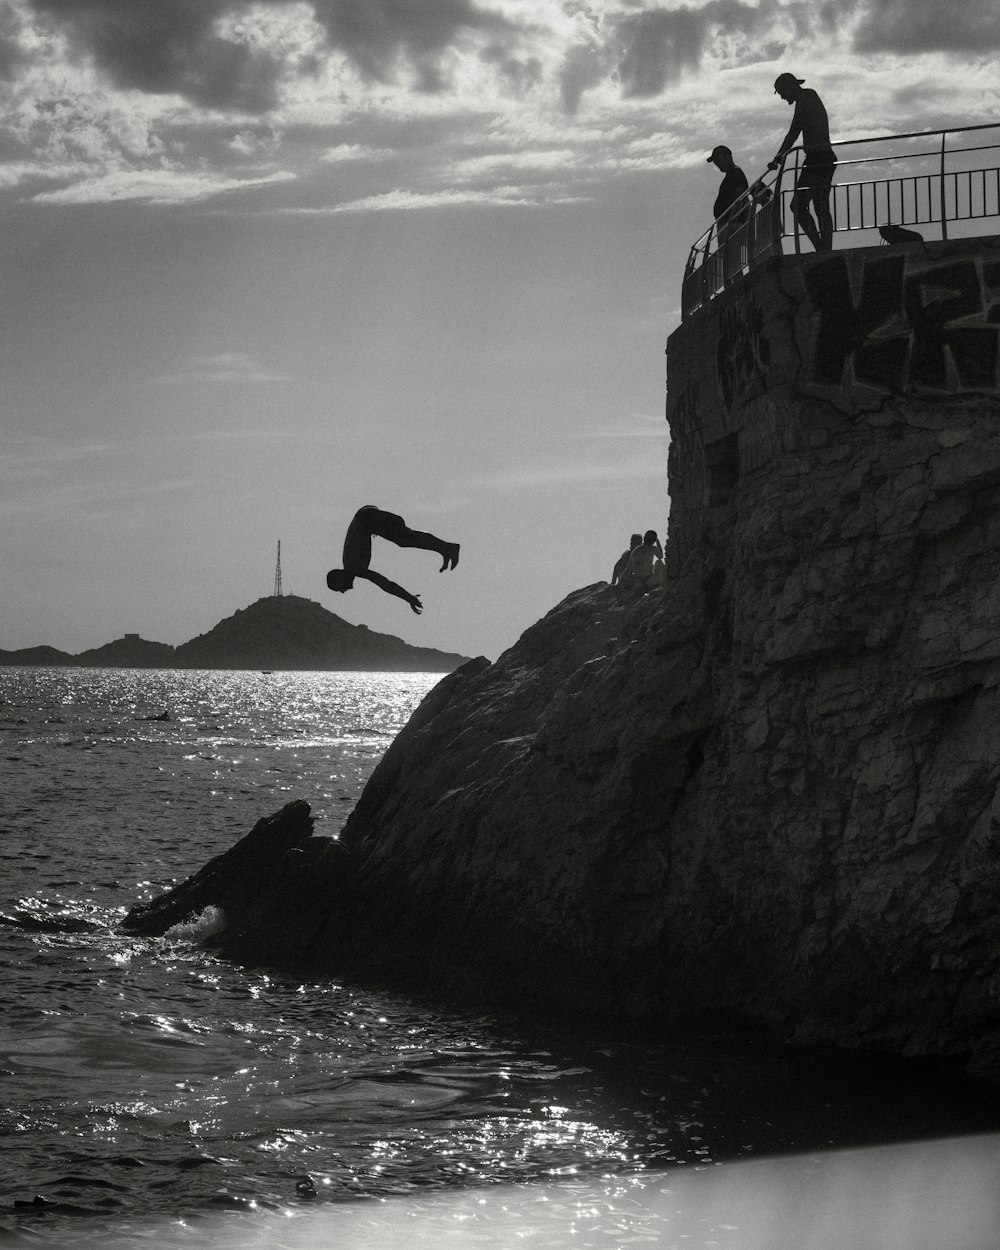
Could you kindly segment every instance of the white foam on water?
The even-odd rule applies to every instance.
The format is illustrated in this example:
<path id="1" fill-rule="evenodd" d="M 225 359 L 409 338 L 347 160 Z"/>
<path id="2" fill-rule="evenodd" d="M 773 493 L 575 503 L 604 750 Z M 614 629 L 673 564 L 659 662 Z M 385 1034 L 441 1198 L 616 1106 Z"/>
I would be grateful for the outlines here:
<path id="1" fill-rule="evenodd" d="M 202 912 L 186 921 L 181 922 L 168 929 L 164 935 L 164 941 L 179 941 L 198 944 L 217 933 L 221 932 L 227 927 L 228 921 L 223 909 L 209 904 Z"/>
<path id="2" fill-rule="evenodd" d="M 1000 1135 L 986 1135 L 665 1171 L 510 1186 L 498 1186 L 344 1203 L 308 1203 L 284 1212 L 235 1213 L 123 1232 L 105 1231 L 99 1241 L 106 1250 L 119 1250 L 152 1244 L 164 1250 L 382 1250 L 427 1246 L 443 1250 L 617 1250 L 650 1246 L 662 1250 L 995 1250 L 1000 1243 Z M 87 1228 L 73 1244 L 86 1245 Z"/>

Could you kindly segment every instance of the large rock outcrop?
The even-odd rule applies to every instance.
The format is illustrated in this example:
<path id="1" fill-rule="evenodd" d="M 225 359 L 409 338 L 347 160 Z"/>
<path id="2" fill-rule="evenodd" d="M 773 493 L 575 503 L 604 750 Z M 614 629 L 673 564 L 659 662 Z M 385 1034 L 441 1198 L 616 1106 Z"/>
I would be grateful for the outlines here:
<path id="1" fill-rule="evenodd" d="M 440 682 L 389 749 L 349 820 L 316 901 L 317 920 L 296 955 L 319 966 L 473 987 L 496 998 L 652 1020 L 705 1011 L 757 1019 L 798 1038 L 926 1052 L 974 1050 L 985 1067 L 1000 1023 L 1000 414 L 998 399 L 1000 246 L 979 239 L 973 256 L 955 246 L 898 256 L 892 249 L 775 261 L 694 318 L 670 341 L 671 577 L 665 593 L 627 604 L 604 583 L 571 595 L 493 664 L 474 660 Z"/>

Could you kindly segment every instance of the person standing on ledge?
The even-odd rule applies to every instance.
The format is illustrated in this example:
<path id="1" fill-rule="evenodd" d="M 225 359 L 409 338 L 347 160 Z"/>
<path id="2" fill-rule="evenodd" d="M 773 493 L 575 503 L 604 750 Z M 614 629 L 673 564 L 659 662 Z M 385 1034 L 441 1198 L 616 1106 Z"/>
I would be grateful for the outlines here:
<path id="1" fill-rule="evenodd" d="M 707 159 L 707 163 L 713 163 L 724 176 L 713 206 L 713 215 L 716 220 L 723 217 L 727 211 L 748 189 L 748 181 L 742 169 L 735 164 L 731 149 L 724 145 L 717 145 Z"/>
<path id="2" fill-rule="evenodd" d="M 343 567 L 329 571 L 326 578 L 329 589 L 342 593 L 351 589 L 356 578 L 368 580 L 381 589 L 406 601 L 415 613 L 419 614 L 424 610 L 419 598 L 369 567 L 372 553 L 372 536 L 379 536 L 401 547 L 410 547 L 433 551 L 442 556 L 443 562 L 440 571 L 456 568 L 459 558 L 459 544 L 446 542 L 429 533 L 409 529 L 401 516 L 387 512 L 372 505 L 365 505 L 357 511 L 349 526 L 345 537 L 342 560 Z"/>
<path id="3" fill-rule="evenodd" d="M 742 169 L 735 164 L 731 150 L 726 145 L 717 145 L 707 159 L 707 163 L 713 163 L 724 176 L 713 206 L 713 215 L 717 223 L 719 245 L 723 252 L 724 280 L 732 280 L 741 269 L 747 248 L 741 246 L 737 231 L 749 219 L 748 204 L 738 209 L 734 207 L 748 189 L 748 181 Z"/>
<path id="4" fill-rule="evenodd" d="M 785 154 L 801 134 L 804 157 L 792 198 L 792 208 L 799 226 L 811 241 L 816 251 L 832 250 L 833 224 L 829 201 L 837 158 L 831 146 L 827 112 L 816 91 L 802 86 L 804 81 L 785 71 L 775 80 L 774 91 L 789 104 L 794 104 L 794 114 L 790 128 L 768 168 L 774 170 L 778 168 Z M 815 209 L 815 224 L 810 213 L 810 201 Z"/>

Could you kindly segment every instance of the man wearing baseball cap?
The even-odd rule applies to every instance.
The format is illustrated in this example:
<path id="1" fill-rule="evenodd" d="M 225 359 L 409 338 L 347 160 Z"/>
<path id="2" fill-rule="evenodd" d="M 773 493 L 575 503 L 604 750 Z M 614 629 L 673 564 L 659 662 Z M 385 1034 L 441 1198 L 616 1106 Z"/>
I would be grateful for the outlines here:
<path id="1" fill-rule="evenodd" d="M 775 81 L 774 90 L 786 103 L 795 105 L 792 123 L 775 156 L 768 166 L 772 170 L 778 168 L 784 156 L 794 145 L 801 134 L 804 156 L 792 199 L 792 208 L 799 226 L 811 241 L 816 251 L 826 251 L 832 248 L 833 223 L 829 205 L 829 200 L 836 163 L 836 156 L 831 146 L 827 111 L 815 90 L 803 87 L 804 80 L 784 71 Z M 810 212 L 810 202 L 815 210 L 815 223 Z"/>
<path id="2" fill-rule="evenodd" d="M 743 170 L 736 165 L 730 148 L 724 145 L 717 145 L 706 160 L 714 164 L 724 175 L 713 208 L 713 215 L 716 220 L 719 244 L 723 251 L 724 280 L 728 281 L 738 276 L 745 262 L 744 249 L 740 247 L 737 232 L 748 218 L 747 206 L 737 206 L 749 186 Z"/>
<path id="3" fill-rule="evenodd" d="M 723 216 L 748 188 L 748 181 L 743 171 L 735 164 L 731 149 L 723 145 L 717 145 L 707 159 L 707 163 L 713 163 L 724 174 L 713 208 L 713 216 L 717 219 Z"/>

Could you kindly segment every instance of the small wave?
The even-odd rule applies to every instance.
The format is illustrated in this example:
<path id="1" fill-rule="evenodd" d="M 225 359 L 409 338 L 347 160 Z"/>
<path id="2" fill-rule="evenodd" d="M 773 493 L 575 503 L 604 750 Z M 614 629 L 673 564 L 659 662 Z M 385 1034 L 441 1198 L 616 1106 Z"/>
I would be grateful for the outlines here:
<path id="1" fill-rule="evenodd" d="M 94 922 L 67 915 L 45 915 L 35 912 L 18 910 L 13 913 L 0 913 L 0 925 L 23 930 L 28 932 L 57 933 L 92 932 L 102 927 Z"/>
<path id="2" fill-rule="evenodd" d="M 200 944 L 210 937 L 225 930 L 228 923 L 225 913 L 221 908 L 210 905 L 192 919 L 175 924 L 164 935 L 165 939 Z"/>

